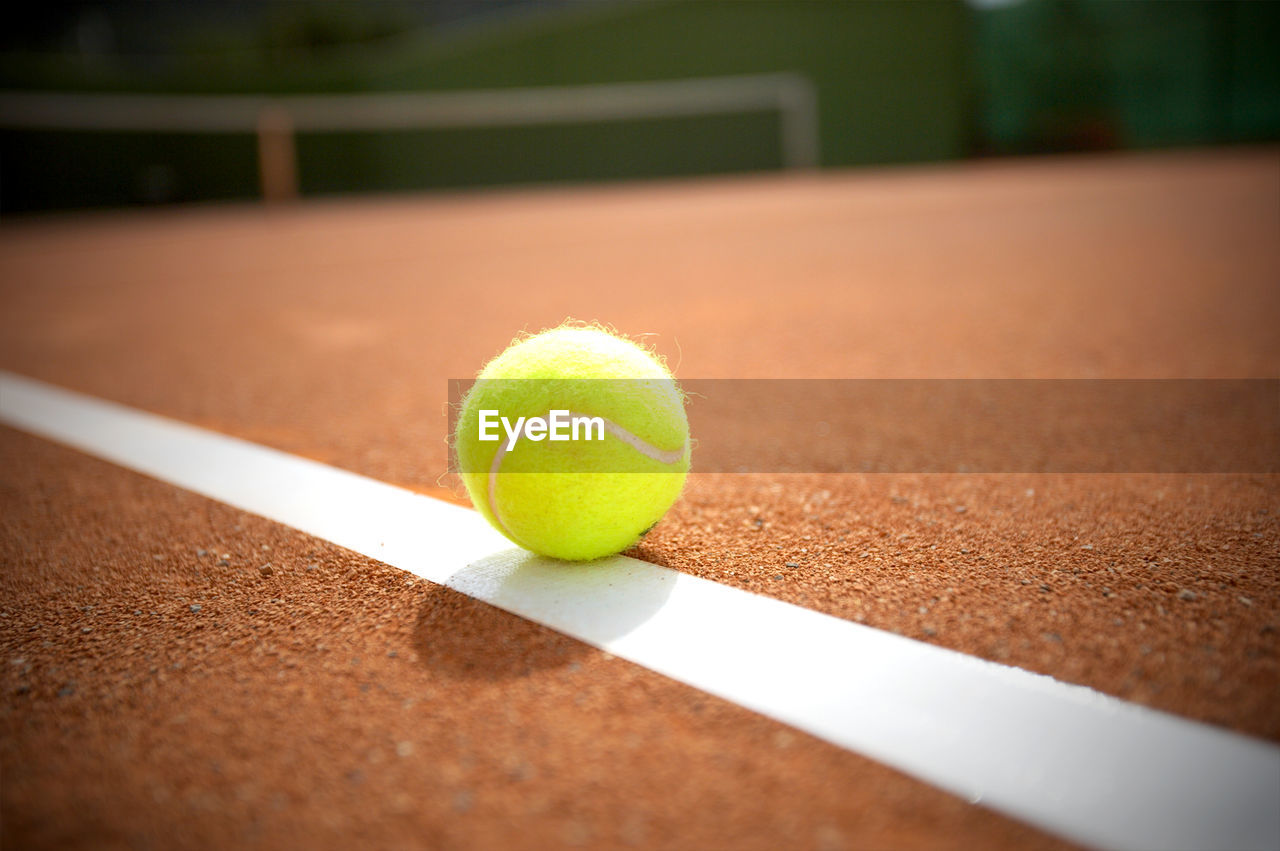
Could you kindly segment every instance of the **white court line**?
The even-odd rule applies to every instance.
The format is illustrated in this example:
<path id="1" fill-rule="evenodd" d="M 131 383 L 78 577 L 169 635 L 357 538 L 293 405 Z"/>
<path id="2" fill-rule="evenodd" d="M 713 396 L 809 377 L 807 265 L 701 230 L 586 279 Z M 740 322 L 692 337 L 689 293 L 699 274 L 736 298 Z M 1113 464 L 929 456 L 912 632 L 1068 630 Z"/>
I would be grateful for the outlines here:
<path id="1" fill-rule="evenodd" d="M 514 549 L 476 513 L 308 460 L 0 371 L 0 421 L 306 532 L 477 598 L 880 762 L 975 802 L 1078 842 L 1118 849 L 1269 849 L 1280 848 L 1280 747 L 1127 703 L 1090 690 L 936 647 L 624 557 L 571 566 Z"/>

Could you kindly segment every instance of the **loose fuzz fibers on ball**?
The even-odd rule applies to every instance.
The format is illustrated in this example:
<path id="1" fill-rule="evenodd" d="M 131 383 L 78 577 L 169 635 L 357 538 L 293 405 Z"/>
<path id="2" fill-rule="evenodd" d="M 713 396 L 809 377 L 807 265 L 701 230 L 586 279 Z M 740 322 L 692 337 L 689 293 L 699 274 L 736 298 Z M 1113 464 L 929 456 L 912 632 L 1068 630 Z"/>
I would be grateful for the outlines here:
<path id="1" fill-rule="evenodd" d="M 663 516 L 678 497 L 690 467 L 690 438 L 683 396 L 663 362 L 650 351 L 597 325 L 570 323 L 517 341 L 483 368 L 462 403 L 453 438 L 460 473 L 474 506 L 511 541 L 540 554 L 570 560 L 587 560 L 614 554 L 632 545 Z M 550 417 L 557 410 L 576 417 L 600 419 L 603 440 L 544 440 L 523 432 L 515 439 L 480 440 L 481 411 L 491 420 L 495 411 L 510 422 Z"/>

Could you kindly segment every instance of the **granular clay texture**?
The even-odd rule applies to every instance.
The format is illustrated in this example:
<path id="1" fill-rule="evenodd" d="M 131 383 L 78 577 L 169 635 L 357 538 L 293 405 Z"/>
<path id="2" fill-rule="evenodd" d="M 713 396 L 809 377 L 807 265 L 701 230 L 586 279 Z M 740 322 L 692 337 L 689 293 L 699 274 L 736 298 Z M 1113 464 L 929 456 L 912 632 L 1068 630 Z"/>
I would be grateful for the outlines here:
<path id="1" fill-rule="evenodd" d="M 305 203 L 279 210 L 240 206 L 7 221 L 0 232 L 0 367 L 465 504 L 446 459 L 448 381 L 469 377 L 516 335 L 574 318 L 603 321 L 654 346 L 683 378 L 1276 378 L 1280 373 L 1280 161 L 1272 148 L 575 189 Z M 0 837 L 6 847 L 143 848 L 286 847 L 1036 848 L 1059 840 L 874 763 L 472 600 L 294 531 L 12 430 L 0 430 Z M 1225 474 L 774 474 L 762 457 L 756 474 L 695 474 L 677 507 L 629 553 L 661 565 L 1272 741 L 1280 741 L 1280 476 L 1266 471 Z"/>

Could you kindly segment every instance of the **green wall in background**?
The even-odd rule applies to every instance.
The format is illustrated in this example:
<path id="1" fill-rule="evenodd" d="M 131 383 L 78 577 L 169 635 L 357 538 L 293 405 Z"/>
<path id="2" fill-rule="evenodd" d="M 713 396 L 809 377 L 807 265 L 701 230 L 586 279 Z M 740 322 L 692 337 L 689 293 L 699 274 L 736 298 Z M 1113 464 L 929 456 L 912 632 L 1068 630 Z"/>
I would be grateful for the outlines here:
<path id="1" fill-rule="evenodd" d="M 798 70 L 818 88 L 824 166 L 948 159 L 964 154 L 969 12 L 958 0 L 856 3 L 827 0 L 791 0 L 787 2 L 699 2 L 618 4 L 610 14 L 579 15 L 576 23 L 500 33 L 462 50 L 457 47 L 409 67 L 370 74 L 370 87 L 393 89 L 446 89 L 657 80 Z"/>
<path id="2" fill-rule="evenodd" d="M 263 50 L 253 33 L 207 32 L 160 61 L 124 62 L 65 55 L 0 54 L 0 87 L 189 93 L 427 91 L 624 82 L 790 71 L 806 75 L 818 92 L 823 167 L 838 167 L 952 160 L 966 156 L 1267 141 L 1280 137 L 1280 3 L 1269 0 L 1130 2 L 1123 0 L 1034 0 L 978 10 L 957 0 L 664 0 L 621 0 L 520 11 L 449 30 L 407 30 L 371 43 L 321 50 Z M 298 141 L 302 191 L 311 194 L 388 191 L 555 181 L 588 181 L 772 169 L 781 164 L 778 115 L 764 112 L 729 116 L 523 128 L 302 135 Z M 252 137 L 0 131 L 0 209 L 8 211 L 256 196 L 255 146 Z M 383 6 L 347 2 L 323 7 L 326 14 L 373 14 Z M 351 22 L 350 31 L 374 31 L 377 23 Z M 283 5 L 294 14 L 321 6 Z"/>
<path id="3" fill-rule="evenodd" d="M 1125 2 L 1121 0 L 1032 0 L 975 15 L 974 47 L 978 77 L 977 121 L 982 153 L 1012 154 L 1119 147 L 1138 148 L 1275 140 L 1280 134 L 1280 4 L 1266 0 L 1181 0 L 1177 2 Z"/>
<path id="4" fill-rule="evenodd" d="M 927 161 L 957 158 L 967 151 L 967 9 L 957 0 L 858 3 L 818 0 L 779 2 L 615 2 L 514 17 L 443 35 L 400 38 L 382 50 L 346 53 L 309 63 L 255 63 L 249 59 L 170 61 L 161 74 L 97 68 L 91 75 L 70 62 L 0 63 L 0 75 L 10 86 L 188 92 L 425 91 L 644 81 L 783 71 L 801 72 L 816 85 L 820 112 L 822 165 L 833 166 Z M 778 115 L 762 113 L 698 118 L 483 130 L 403 131 L 381 134 L 305 134 L 298 142 L 303 193 L 357 192 L 554 181 L 582 181 L 773 169 L 781 163 Z M 252 139 L 229 136 L 215 143 L 220 155 L 208 160 L 209 140 L 172 138 L 163 143 L 128 134 L 55 134 L 0 132 L 0 184 L 7 210 L 143 201 L 165 189 L 174 200 L 252 197 L 254 168 Z M 53 177 L 76 145 L 75 181 Z"/>

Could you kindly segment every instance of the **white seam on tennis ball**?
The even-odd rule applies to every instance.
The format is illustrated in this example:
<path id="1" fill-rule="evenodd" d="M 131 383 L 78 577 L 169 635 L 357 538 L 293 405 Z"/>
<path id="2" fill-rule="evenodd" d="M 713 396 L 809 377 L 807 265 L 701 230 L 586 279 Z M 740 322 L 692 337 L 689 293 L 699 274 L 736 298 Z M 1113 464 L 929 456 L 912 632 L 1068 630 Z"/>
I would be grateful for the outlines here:
<path id="1" fill-rule="evenodd" d="M 606 432 L 613 435 L 644 455 L 649 458 L 663 464 L 670 465 L 678 463 L 685 455 L 685 445 L 677 450 L 662 450 L 647 442 L 608 419 L 602 418 Z M 570 412 L 570 418 L 586 416 Z"/>
<path id="2" fill-rule="evenodd" d="M 683 446 L 676 450 L 664 450 L 651 444 L 607 418 L 599 417 L 603 424 L 606 432 L 621 440 L 646 457 L 663 464 L 670 465 L 678 463 L 685 455 L 688 446 L 687 439 Z M 524 546 L 523 542 L 513 533 L 503 518 L 496 499 L 497 478 L 503 460 L 508 451 L 521 439 L 526 437 L 522 428 L 513 442 L 501 441 L 492 461 L 487 480 L 487 498 L 490 511 L 501 529 L 510 539 Z M 568 416 L 572 419 L 592 417 L 589 415 L 569 411 Z"/>

